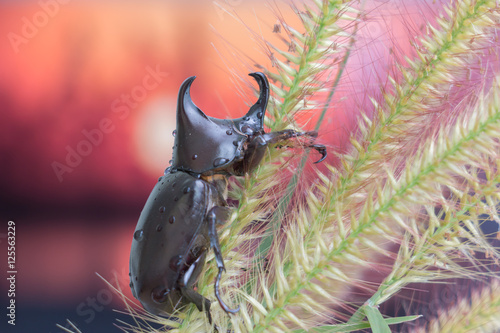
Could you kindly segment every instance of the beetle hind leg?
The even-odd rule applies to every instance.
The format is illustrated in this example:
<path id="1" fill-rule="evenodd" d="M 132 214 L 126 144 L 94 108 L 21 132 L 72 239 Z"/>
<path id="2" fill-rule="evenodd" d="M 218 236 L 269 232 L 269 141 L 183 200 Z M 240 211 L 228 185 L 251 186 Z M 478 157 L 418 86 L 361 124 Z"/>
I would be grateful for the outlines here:
<path id="1" fill-rule="evenodd" d="M 219 289 L 220 281 L 222 273 L 226 269 L 223 267 L 219 267 L 219 271 L 215 282 L 215 294 L 220 305 L 226 313 L 234 313 L 232 314 L 239 312 L 240 308 L 239 305 L 236 309 L 232 309 L 227 306 L 221 298 L 220 295 Z"/>
<path id="2" fill-rule="evenodd" d="M 209 231 L 208 233 L 210 241 L 210 244 L 213 249 L 215 255 L 217 266 L 219 270 L 218 274 L 216 278 L 214 288 L 216 297 L 222 309 L 227 313 L 236 313 L 240 310 L 239 306 L 235 309 L 229 308 L 224 302 L 220 296 L 219 286 L 222 273 L 225 269 L 224 263 L 221 251 L 218 237 L 216 229 L 216 225 L 223 222 L 216 217 L 221 215 L 220 212 L 222 210 L 227 210 L 228 213 L 230 211 L 225 207 L 215 206 L 217 207 L 212 208 L 208 214 L 208 223 Z"/>
<path id="3" fill-rule="evenodd" d="M 190 302 L 195 304 L 199 311 L 201 311 L 205 310 L 206 313 L 210 324 L 212 324 L 212 319 L 210 311 L 210 306 L 211 304 L 209 300 L 198 293 L 191 288 L 187 287 L 181 287 L 180 290 L 183 296 Z"/>

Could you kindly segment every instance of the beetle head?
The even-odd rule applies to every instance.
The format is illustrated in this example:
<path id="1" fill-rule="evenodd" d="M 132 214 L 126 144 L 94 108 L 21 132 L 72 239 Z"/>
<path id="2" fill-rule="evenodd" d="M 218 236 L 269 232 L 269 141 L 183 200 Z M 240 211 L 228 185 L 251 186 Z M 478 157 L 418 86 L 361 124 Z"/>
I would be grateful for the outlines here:
<path id="1" fill-rule="evenodd" d="M 252 135 L 263 132 L 263 120 L 269 96 L 269 85 L 267 79 L 263 73 L 258 72 L 249 74 L 259 83 L 260 96 L 257 102 L 253 105 L 245 116 L 234 120 L 228 120 L 209 117 L 195 105 L 190 96 L 190 88 L 195 76 L 186 79 L 180 87 L 177 108 L 177 123 L 172 166 L 173 170 L 181 170 L 200 174 L 216 169 L 222 169 L 241 158 L 243 143 Z"/>

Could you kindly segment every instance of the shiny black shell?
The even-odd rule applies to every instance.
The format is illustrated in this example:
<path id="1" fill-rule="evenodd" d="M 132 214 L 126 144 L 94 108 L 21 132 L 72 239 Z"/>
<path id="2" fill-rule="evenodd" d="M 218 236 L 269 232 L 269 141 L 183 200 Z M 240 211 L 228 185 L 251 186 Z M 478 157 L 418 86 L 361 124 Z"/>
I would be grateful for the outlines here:
<path id="1" fill-rule="evenodd" d="M 201 272 L 209 246 L 207 223 L 203 223 L 209 210 L 216 205 L 223 205 L 216 188 L 209 183 L 183 172 L 172 172 L 167 174 L 160 178 L 149 197 L 141 214 L 135 232 L 132 244 L 130 262 L 131 286 L 134 296 L 139 299 L 146 310 L 157 315 L 171 315 L 173 311 L 188 303 L 182 299 L 179 287 L 182 283 L 193 285 L 197 282 L 183 277 L 187 269 L 194 265 L 188 275 L 197 278 Z"/>

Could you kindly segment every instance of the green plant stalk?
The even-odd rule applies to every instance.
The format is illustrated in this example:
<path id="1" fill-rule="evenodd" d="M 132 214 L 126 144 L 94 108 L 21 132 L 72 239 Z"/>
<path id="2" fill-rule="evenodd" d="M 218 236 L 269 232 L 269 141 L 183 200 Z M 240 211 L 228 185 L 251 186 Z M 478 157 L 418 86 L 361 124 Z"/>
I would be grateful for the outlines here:
<path id="1" fill-rule="evenodd" d="M 370 322 L 358 322 L 360 323 L 352 324 L 326 325 L 318 327 L 312 328 L 309 332 L 316 333 L 325 333 L 346 332 L 350 332 L 362 330 L 371 328 Z M 421 317 L 417 315 L 412 316 L 408 316 L 392 318 L 383 318 L 383 321 L 388 325 L 400 324 L 406 322 L 413 321 Z M 292 331 L 294 333 L 309 333 L 306 330 L 301 329 Z"/>
<path id="2" fill-rule="evenodd" d="M 298 181 L 302 173 L 309 156 L 309 152 L 306 152 L 302 158 L 296 172 L 292 176 L 286 188 L 284 196 L 280 201 L 271 219 L 270 224 L 272 228 L 272 232 L 263 237 L 256 252 L 259 258 L 266 257 L 271 247 L 275 235 L 280 228 L 282 217 L 289 207 L 291 198 L 295 192 Z M 356 22 L 354 31 L 350 41 L 349 45 L 341 63 L 331 88 L 325 104 L 320 114 L 320 116 L 315 126 L 315 130 L 318 131 L 321 125 L 323 119 L 331 103 L 331 100 L 339 83 L 348 61 L 352 47 L 355 41 L 355 36 L 357 32 L 357 27 L 358 23 Z"/>
<path id="3" fill-rule="evenodd" d="M 292 83 L 280 107 L 280 111 L 276 114 L 283 116 L 280 118 L 275 120 L 275 126 L 270 127 L 272 131 L 282 129 L 282 118 L 289 115 L 288 109 L 290 104 L 295 100 L 297 94 L 301 88 L 302 78 L 307 72 L 309 63 L 311 63 L 311 58 L 315 56 L 317 52 L 316 47 L 318 43 L 317 40 L 321 40 L 324 31 L 327 26 L 326 22 L 329 16 L 328 13 L 333 13 L 336 9 L 340 9 L 334 1 L 324 1 L 322 6 L 328 6 L 327 10 L 323 9 L 320 15 L 321 15 L 313 32 L 309 34 L 310 38 L 308 43 L 305 48 L 307 48 L 306 54 L 302 53 L 299 67 L 296 74 L 293 78 Z M 333 5 L 330 8 L 329 4 Z"/>
<path id="4" fill-rule="evenodd" d="M 370 299 L 371 302 L 376 305 L 382 303 L 401 288 L 397 290 L 391 290 L 390 293 L 385 292 L 390 289 L 390 286 L 407 284 L 411 282 L 411 275 L 416 272 L 417 268 L 416 266 L 407 264 L 407 265 L 400 267 L 389 276 L 381 284 L 378 290 Z M 447 231 L 457 227 L 462 220 L 460 217 L 466 215 L 470 210 L 475 209 L 482 199 L 482 196 L 473 196 L 473 200 L 469 202 L 465 207 L 449 218 L 449 222 L 436 228 L 433 234 L 442 234 Z M 413 263 L 422 259 L 435 245 L 426 241 L 425 241 L 420 251 L 412 255 L 411 259 L 407 259 L 404 261 Z M 485 189 L 489 189 L 494 190 L 500 182 L 500 174 L 499 172 Z M 437 279 L 446 279 L 445 274 Z M 431 235 L 425 239 L 432 239 L 433 235 Z M 426 268 L 424 266 L 421 270 Z"/>

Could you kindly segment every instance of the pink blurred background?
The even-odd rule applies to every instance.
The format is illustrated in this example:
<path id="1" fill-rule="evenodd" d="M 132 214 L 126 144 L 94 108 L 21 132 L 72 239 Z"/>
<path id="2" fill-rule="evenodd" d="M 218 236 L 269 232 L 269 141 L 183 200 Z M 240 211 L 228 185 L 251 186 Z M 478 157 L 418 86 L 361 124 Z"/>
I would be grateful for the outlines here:
<path id="1" fill-rule="evenodd" d="M 141 210 L 151 189 L 171 159 L 177 90 L 187 76 L 197 75 L 192 91 L 193 99 L 208 115 L 223 118 L 242 115 L 253 98 L 250 89 L 236 78 L 256 70 L 255 63 L 268 68 L 272 65 L 253 35 L 231 14 L 236 13 L 248 26 L 270 42 L 280 45 L 279 34 L 273 32 L 277 10 L 290 25 L 298 21 L 288 4 L 235 0 L 212 2 L 190 0 L 182 3 L 173 1 L 44 1 L 0 2 L 0 77 L 0 102 L 2 118 L 0 125 L 1 174 L 0 179 L 1 254 L 2 268 L 6 262 L 5 236 L 9 219 L 16 223 L 16 282 L 17 326 L 8 326 L 9 332 L 56 332 L 55 323 L 63 323 L 68 317 L 85 332 L 106 332 L 119 331 L 111 325 L 115 317 L 127 320 L 110 310 L 123 308 L 118 297 L 112 294 L 95 272 L 110 280 L 116 275 L 126 294 L 131 297 L 128 285 L 128 260 L 132 233 Z M 356 109 L 368 106 L 367 94 L 379 94 L 378 79 L 387 71 L 390 61 L 389 46 L 399 40 L 399 52 L 404 54 L 409 47 L 402 25 L 413 8 L 407 3 L 402 11 L 378 2 L 370 9 L 377 19 L 363 21 L 356 50 L 352 53 L 345 76 L 334 99 L 335 110 L 330 110 L 320 137 L 332 150 L 341 147 L 352 127 Z M 417 27 L 424 21 L 413 16 L 409 25 Z M 3 298 L 7 287 L 6 278 L 0 281 Z M 2 312 L 1 326 L 7 320 Z M 436 10 L 429 3 L 425 10 Z M 1 298 L 3 309 L 8 300 Z"/>

